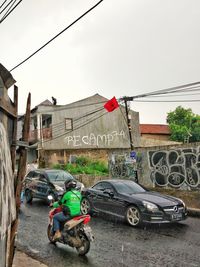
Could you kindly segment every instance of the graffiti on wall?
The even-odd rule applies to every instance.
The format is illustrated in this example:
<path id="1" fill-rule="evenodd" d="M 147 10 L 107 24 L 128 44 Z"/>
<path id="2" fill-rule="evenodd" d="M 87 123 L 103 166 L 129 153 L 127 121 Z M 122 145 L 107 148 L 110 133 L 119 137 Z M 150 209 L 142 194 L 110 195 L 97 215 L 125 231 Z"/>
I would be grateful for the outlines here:
<path id="1" fill-rule="evenodd" d="M 149 151 L 148 154 L 149 160 L 149 164 L 151 171 L 151 179 L 153 183 L 159 186 L 170 186 L 175 188 L 185 186 L 192 188 L 197 188 L 200 184 L 200 146 L 195 148 L 183 148 L 166 151 Z"/>
<path id="2" fill-rule="evenodd" d="M 130 156 L 130 153 L 125 153 L 121 154 L 112 154 L 110 159 L 109 162 L 109 169 L 110 175 L 114 178 L 129 178 L 135 181 L 137 181 L 137 167 L 136 158 L 136 154 L 135 152 L 134 157 L 132 156 L 133 154 L 132 152 Z"/>
<path id="3" fill-rule="evenodd" d="M 9 234 L 11 224 L 14 220 L 16 216 L 15 204 L 14 189 L 14 182 L 11 162 L 10 149 L 8 142 L 7 135 L 4 127 L 2 123 L 0 123 L 0 247 L 1 253 L 0 262 L 0 266 L 5 266 L 6 264 L 6 239 Z"/>
<path id="4" fill-rule="evenodd" d="M 78 146 L 80 147 L 81 146 L 85 145 L 99 147 L 100 145 L 104 145 L 109 146 L 114 142 L 119 140 L 119 138 L 126 139 L 125 134 L 125 133 L 122 129 L 120 132 L 114 131 L 111 132 L 111 133 L 100 135 L 96 135 L 93 133 L 88 134 L 90 135 L 83 135 L 85 136 L 77 135 L 69 136 L 65 137 L 65 143 L 67 143 L 67 145 L 71 145 L 75 147 Z"/>

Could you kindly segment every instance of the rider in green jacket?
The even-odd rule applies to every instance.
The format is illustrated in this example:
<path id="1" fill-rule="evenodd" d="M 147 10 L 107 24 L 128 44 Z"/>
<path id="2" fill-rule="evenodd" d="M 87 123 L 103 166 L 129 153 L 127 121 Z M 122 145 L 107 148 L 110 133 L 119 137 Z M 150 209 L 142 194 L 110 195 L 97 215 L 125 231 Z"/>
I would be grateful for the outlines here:
<path id="1" fill-rule="evenodd" d="M 80 213 L 81 201 L 82 197 L 81 192 L 75 189 L 76 185 L 76 183 L 74 180 L 70 180 L 65 182 L 65 189 L 66 191 L 62 197 L 58 202 L 53 202 L 53 207 L 56 208 L 62 205 L 62 212 L 60 212 L 54 215 L 53 220 L 53 229 L 55 233 L 54 238 L 54 240 L 58 239 L 61 237 L 60 226 L 60 222 L 64 222 L 70 219 L 75 216 L 78 216 Z"/>

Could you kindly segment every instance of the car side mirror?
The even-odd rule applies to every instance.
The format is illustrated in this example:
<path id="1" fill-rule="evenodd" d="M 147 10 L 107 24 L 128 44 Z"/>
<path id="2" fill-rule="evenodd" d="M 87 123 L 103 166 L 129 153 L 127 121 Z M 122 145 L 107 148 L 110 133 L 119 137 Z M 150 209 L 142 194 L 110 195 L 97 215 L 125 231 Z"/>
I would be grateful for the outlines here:
<path id="1" fill-rule="evenodd" d="M 105 194 L 110 195 L 108 196 L 112 197 L 114 196 L 114 192 L 110 189 L 106 189 L 102 192 Z"/>

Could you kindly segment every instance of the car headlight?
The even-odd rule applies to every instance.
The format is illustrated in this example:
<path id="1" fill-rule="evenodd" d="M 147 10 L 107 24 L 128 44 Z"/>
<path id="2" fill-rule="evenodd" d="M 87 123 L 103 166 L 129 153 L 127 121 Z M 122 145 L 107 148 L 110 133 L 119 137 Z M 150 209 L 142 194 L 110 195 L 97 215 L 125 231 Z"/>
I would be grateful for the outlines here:
<path id="1" fill-rule="evenodd" d="M 143 204 L 148 211 L 150 211 L 154 212 L 159 210 L 157 205 L 154 204 L 150 202 L 146 201 L 142 201 Z"/>
<path id="2" fill-rule="evenodd" d="M 55 185 L 55 187 L 56 191 L 61 192 L 65 191 L 64 190 L 63 188 L 57 185 Z"/>
<path id="3" fill-rule="evenodd" d="M 183 205 L 184 209 L 186 206 L 183 200 L 179 199 L 179 200 Z"/>

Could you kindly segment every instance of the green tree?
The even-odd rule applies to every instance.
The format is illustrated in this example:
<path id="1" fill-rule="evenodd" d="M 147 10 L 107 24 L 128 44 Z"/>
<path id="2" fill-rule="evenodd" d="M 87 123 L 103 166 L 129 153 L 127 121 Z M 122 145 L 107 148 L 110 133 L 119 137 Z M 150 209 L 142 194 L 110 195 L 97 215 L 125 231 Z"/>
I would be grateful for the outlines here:
<path id="1" fill-rule="evenodd" d="M 174 141 L 189 142 L 196 142 L 200 141 L 200 117 L 199 115 L 195 115 L 190 108 L 188 109 L 184 109 L 183 107 L 179 106 L 175 109 L 175 110 L 168 113 L 167 116 L 167 122 L 169 125 L 171 131 L 171 135 L 170 139 Z"/>

